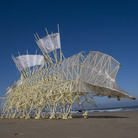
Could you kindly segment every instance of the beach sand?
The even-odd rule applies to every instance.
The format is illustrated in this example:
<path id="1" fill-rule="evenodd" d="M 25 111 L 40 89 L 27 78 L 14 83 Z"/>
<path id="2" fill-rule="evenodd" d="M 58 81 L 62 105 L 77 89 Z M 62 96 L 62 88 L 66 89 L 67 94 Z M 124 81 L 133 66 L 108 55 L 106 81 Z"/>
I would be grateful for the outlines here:
<path id="1" fill-rule="evenodd" d="M 27 120 L 23 119 L 5 119 L 7 118 L 0 119 L 0 138 L 137 138 L 138 136 L 138 111 L 135 111 L 131 112 L 122 112 L 102 113 L 93 113 L 89 114 L 88 118 L 84 119 L 81 114 L 75 115 L 74 114 L 73 119 L 66 120 L 58 119 L 54 119 L 52 120 L 48 119 L 44 119 L 36 120 L 32 118 Z"/>

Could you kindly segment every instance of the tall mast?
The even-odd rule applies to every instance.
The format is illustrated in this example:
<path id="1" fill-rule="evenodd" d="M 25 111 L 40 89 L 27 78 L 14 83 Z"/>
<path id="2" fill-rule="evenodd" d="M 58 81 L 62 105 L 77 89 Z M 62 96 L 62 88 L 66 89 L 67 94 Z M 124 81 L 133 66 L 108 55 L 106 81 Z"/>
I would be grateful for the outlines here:
<path id="1" fill-rule="evenodd" d="M 47 35 L 52 46 L 51 39 L 48 33 L 47 28 L 45 28 Z M 50 58 L 49 54 L 46 55 L 48 56 L 51 63 L 53 66 L 53 63 L 51 57 Z M 54 55 L 55 57 L 55 52 Z"/>
<path id="2" fill-rule="evenodd" d="M 62 61 L 62 57 L 61 46 L 61 41 L 60 43 L 60 63 Z M 58 31 L 59 37 L 59 41 L 60 39 L 60 35 L 59 24 L 57 24 Z"/>

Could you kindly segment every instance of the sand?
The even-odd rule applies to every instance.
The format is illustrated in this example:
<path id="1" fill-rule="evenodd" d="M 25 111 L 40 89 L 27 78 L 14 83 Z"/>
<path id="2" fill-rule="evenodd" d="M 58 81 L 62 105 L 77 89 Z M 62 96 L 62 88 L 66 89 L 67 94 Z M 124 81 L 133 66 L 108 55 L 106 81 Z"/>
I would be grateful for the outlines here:
<path id="1" fill-rule="evenodd" d="M 76 115 L 75 114 L 73 119 L 65 120 L 59 120 L 55 119 L 51 120 L 47 119 L 42 119 L 38 120 L 32 119 L 24 120 L 26 119 L 5 119 L 7 118 L 0 119 L 0 138 L 130 138 L 137 138 L 138 136 L 138 111 L 134 111 L 132 112 L 122 112 L 102 113 L 91 113 L 87 119 L 85 119 L 80 115 L 82 114 Z"/>

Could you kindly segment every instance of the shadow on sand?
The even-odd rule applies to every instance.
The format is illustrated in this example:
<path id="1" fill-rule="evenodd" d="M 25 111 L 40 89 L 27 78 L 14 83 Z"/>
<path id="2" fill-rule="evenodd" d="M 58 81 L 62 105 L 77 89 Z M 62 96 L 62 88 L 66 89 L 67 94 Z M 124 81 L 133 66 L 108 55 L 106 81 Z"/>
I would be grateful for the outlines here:
<path id="1" fill-rule="evenodd" d="M 106 119 L 110 118 L 114 119 L 112 118 L 129 118 L 131 117 L 119 116 L 114 116 L 108 115 L 100 116 L 92 115 L 88 115 L 87 119 L 88 118 L 95 118 L 99 119 L 102 118 L 100 119 L 105 118 L 103 119 L 107 118 Z M 71 117 L 76 118 L 85 118 L 81 115 L 74 115 Z"/>

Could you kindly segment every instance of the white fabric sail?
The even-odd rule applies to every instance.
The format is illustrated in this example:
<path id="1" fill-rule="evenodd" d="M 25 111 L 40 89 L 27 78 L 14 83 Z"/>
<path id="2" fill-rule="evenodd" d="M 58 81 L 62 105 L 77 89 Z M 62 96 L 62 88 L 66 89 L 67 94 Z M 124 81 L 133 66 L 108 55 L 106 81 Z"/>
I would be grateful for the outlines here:
<path id="1" fill-rule="evenodd" d="M 14 61 L 16 65 L 17 65 L 20 70 L 25 70 L 26 68 L 38 65 L 42 65 L 44 60 L 44 56 L 40 55 L 21 55 L 23 56 L 13 57 L 13 59 Z"/>
<path id="2" fill-rule="evenodd" d="M 44 37 L 36 41 L 37 45 L 39 46 L 43 53 L 49 53 L 54 50 L 56 49 L 60 49 L 61 47 L 60 42 L 60 38 L 59 33 L 53 33 L 55 34 L 51 34 Z"/>

